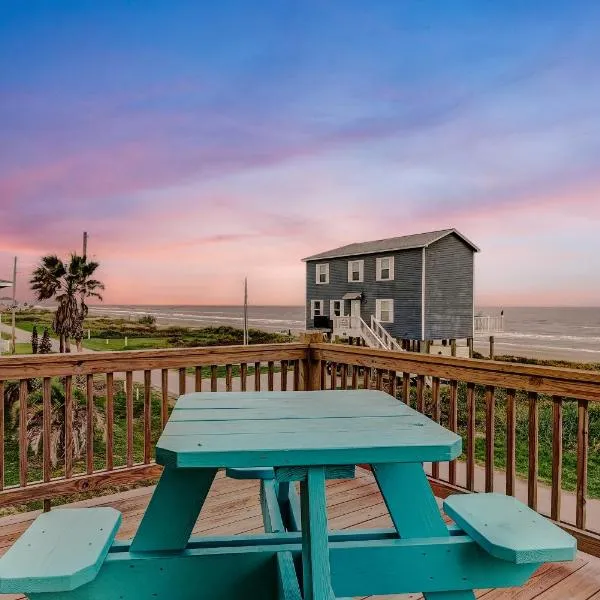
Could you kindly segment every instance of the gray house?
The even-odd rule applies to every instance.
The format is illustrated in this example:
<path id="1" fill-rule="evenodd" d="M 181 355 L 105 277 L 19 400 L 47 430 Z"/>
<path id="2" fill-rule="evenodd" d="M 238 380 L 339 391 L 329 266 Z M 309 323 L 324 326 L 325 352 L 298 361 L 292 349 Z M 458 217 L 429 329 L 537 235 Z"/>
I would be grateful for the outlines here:
<path id="1" fill-rule="evenodd" d="M 443 340 L 473 338 L 474 253 L 480 249 L 454 228 L 445 230 L 348 245 L 305 258 L 306 266 L 306 324 L 308 329 L 325 329 L 338 336 L 356 339 L 374 347 L 399 348 L 398 340 Z"/>

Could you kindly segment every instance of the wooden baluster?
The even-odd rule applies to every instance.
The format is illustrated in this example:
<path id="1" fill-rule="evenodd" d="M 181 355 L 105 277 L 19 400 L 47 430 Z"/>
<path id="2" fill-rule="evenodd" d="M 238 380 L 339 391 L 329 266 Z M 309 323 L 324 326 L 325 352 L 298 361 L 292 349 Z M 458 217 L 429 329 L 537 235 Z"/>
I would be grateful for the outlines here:
<path id="1" fill-rule="evenodd" d="M 539 440 L 538 433 L 539 429 L 538 424 L 537 392 L 528 392 L 529 412 L 529 461 L 528 484 L 528 504 L 533 510 L 537 510 L 537 499 L 538 483 L 537 479 L 538 473 L 538 446 Z"/>
<path id="2" fill-rule="evenodd" d="M 232 365 L 227 363 L 226 368 L 226 391 L 228 392 L 232 392 Z"/>
<path id="3" fill-rule="evenodd" d="M 168 369 L 164 368 L 161 371 L 161 390 L 162 394 L 161 399 L 161 423 L 163 430 L 168 420 L 169 413 L 168 412 L 169 399 L 168 382 Z"/>
<path id="4" fill-rule="evenodd" d="M 587 490 L 589 435 L 589 423 L 588 400 L 578 400 L 578 407 L 577 461 L 576 513 L 576 526 L 580 529 L 585 529 L 586 525 L 586 506 Z"/>
<path id="5" fill-rule="evenodd" d="M 0 490 L 4 489 L 5 462 L 4 458 L 5 446 L 5 440 L 4 429 L 5 425 L 4 404 L 4 381 L 0 381 Z"/>
<path id="6" fill-rule="evenodd" d="M 417 410 L 422 413 L 426 412 L 425 411 L 424 400 L 424 375 L 417 375 Z"/>
<path id="7" fill-rule="evenodd" d="M 243 392 L 247 391 L 247 363 L 241 363 L 240 368 L 240 390 Z"/>
<path id="8" fill-rule="evenodd" d="M 449 408 L 449 421 L 448 426 L 450 430 L 456 433 L 458 430 L 458 412 L 457 401 L 458 383 L 455 379 L 450 381 Z M 449 462 L 449 482 L 454 485 L 456 482 L 456 459 Z"/>
<path id="9" fill-rule="evenodd" d="M 337 388 L 337 363 L 331 362 L 330 365 L 330 389 L 332 390 L 336 390 Z"/>
<path id="10" fill-rule="evenodd" d="M 485 492 L 493 492 L 494 486 L 495 446 L 495 391 L 493 386 L 486 386 L 486 435 L 485 439 L 486 447 L 485 478 Z"/>
<path id="11" fill-rule="evenodd" d="M 152 422 L 151 387 L 151 370 L 145 370 L 144 373 L 144 450 L 144 463 L 149 464 L 151 460 L 152 446 Z"/>
<path id="12" fill-rule="evenodd" d="M 300 390 L 301 384 L 300 386 L 300 382 L 301 376 L 300 378 L 301 365 L 299 360 L 295 360 L 293 363 L 293 390 L 296 391 Z"/>
<path id="13" fill-rule="evenodd" d="M 28 396 L 27 379 L 21 379 L 19 383 L 19 465 L 20 485 L 23 487 L 27 485 L 28 464 L 27 451 L 28 447 L 27 442 L 27 402 Z"/>
<path id="14" fill-rule="evenodd" d="M 217 365 L 211 365 L 211 392 L 216 392 L 218 388 L 217 371 Z"/>
<path id="15" fill-rule="evenodd" d="M 506 495 L 515 496 L 516 472 L 516 391 L 513 389 L 507 389 L 507 396 L 506 414 L 507 422 L 506 458 Z"/>
<path id="16" fill-rule="evenodd" d="M 341 389 L 346 391 L 347 387 L 347 378 L 348 380 L 347 364 L 343 363 L 341 369 Z"/>
<path id="17" fill-rule="evenodd" d="M 404 372 L 403 371 L 402 390 L 402 398 L 404 402 L 408 405 L 410 405 L 410 373 Z"/>
<path id="18" fill-rule="evenodd" d="M 397 390 L 397 374 L 395 370 L 390 370 L 388 371 L 389 383 L 389 394 L 396 398 Z"/>
<path id="19" fill-rule="evenodd" d="M 352 365 L 352 381 L 351 385 L 354 390 L 358 389 L 358 366 L 356 365 Z"/>
<path id="20" fill-rule="evenodd" d="M 473 492 L 474 488 L 475 458 L 475 424 L 476 412 L 475 385 L 472 383 L 467 383 L 467 475 L 467 489 Z"/>
<path id="21" fill-rule="evenodd" d="M 261 389 L 261 363 L 259 362 L 255 362 L 254 365 L 254 387 L 255 391 L 260 391 Z"/>
<path id="22" fill-rule="evenodd" d="M 70 479 L 72 476 L 73 458 L 73 406 L 72 383 L 72 376 L 65 376 L 65 403 L 64 408 L 65 412 L 64 425 L 65 453 L 65 478 Z"/>
<path id="23" fill-rule="evenodd" d="M 196 366 L 195 369 L 195 392 L 201 392 L 202 390 L 202 367 L 200 366 Z"/>
<path id="24" fill-rule="evenodd" d="M 179 367 L 179 395 L 184 395 L 186 392 L 186 369 L 185 367 L 181 367 L 180 369 Z"/>
<path id="25" fill-rule="evenodd" d="M 114 376 L 112 372 L 106 373 L 106 404 L 105 408 L 106 428 L 106 454 L 105 458 L 106 470 L 109 471 L 113 470 L 114 466 Z"/>
<path id="26" fill-rule="evenodd" d="M 274 361 L 268 361 L 268 391 L 273 391 L 274 389 Z"/>
<path id="27" fill-rule="evenodd" d="M 559 522 L 561 515 L 562 477 L 562 455 L 563 449 L 562 445 L 563 429 L 563 413 L 562 398 L 559 396 L 553 396 L 552 415 L 553 430 L 552 437 L 552 478 L 551 501 L 551 519 Z"/>
<path id="28" fill-rule="evenodd" d="M 320 389 L 325 391 L 326 387 L 326 361 L 322 360 L 321 362 L 320 360 Z"/>
<path id="29" fill-rule="evenodd" d="M 440 423 L 440 382 L 439 377 L 432 377 L 432 386 L 431 390 L 432 400 L 432 418 L 435 422 Z M 432 465 L 432 477 L 435 479 L 439 479 L 439 463 L 435 461 Z"/>
<path id="30" fill-rule="evenodd" d="M 367 389 L 371 389 L 371 369 L 368 367 L 363 367 L 363 388 L 369 390 Z"/>
<path id="31" fill-rule="evenodd" d="M 44 377 L 42 390 L 43 394 L 43 481 L 48 483 L 51 479 L 51 435 L 52 423 L 51 400 L 51 377 Z M 3 395 L 1 398 L 3 404 Z"/>
<path id="32" fill-rule="evenodd" d="M 383 387 L 383 370 L 378 368 L 377 370 L 376 368 L 376 389 L 380 391 L 382 391 Z"/>
<path id="33" fill-rule="evenodd" d="M 126 457 L 126 465 L 129 467 L 133 465 L 133 375 L 131 371 L 126 371 L 126 430 L 127 434 Z"/>
<path id="34" fill-rule="evenodd" d="M 87 414 L 86 429 L 86 466 L 87 474 L 92 474 L 94 470 L 94 449 L 93 445 L 94 439 L 94 401 L 93 378 L 93 374 L 88 374 L 86 378 L 86 393 L 87 403 L 86 410 Z"/>
<path id="35" fill-rule="evenodd" d="M 281 366 L 280 377 L 280 387 L 281 391 L 287 391 L 288 368 L 288 361 L 284 360 L 280 361 Z"/>

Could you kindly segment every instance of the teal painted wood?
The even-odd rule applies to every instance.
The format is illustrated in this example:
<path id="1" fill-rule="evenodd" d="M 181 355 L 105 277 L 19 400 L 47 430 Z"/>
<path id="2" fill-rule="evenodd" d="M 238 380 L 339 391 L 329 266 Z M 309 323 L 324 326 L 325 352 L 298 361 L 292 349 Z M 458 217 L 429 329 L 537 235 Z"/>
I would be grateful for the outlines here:
<path id="1" fill-rule="evenodd" d="M 444 511 L 492 556 L 519 564 L 564 561 L 574 560 L 576 552 L 576 539 L 513 497 L 492 493 L 457 495 L 448 497 L 444 503 Z"/>
<path id="2" fill-rule="evenodd" d="M 272 467 L 249 467 L 244 469 L 236 468 L 227 468 L 226 473 L 227 477 L 240 480 L 251 479 L 266 480 L 273 479 L 275 475 Z"/>
<path id="3" fill-rule="evenodd" d="M 186 550 L 198 549 L 233 548 L 260 546 L 286 546 L 301 548 L 301 531 L 288 531 L 283 534 L 272 535 L 267 533 L 229 536 L 192 536 Z M 397 539 L 397 534 L 394 529 L 382 528 L 380 529 L 369 529 L 338 531 L 331 531 L 328 537 L 329 543 L 354 542 L 364 542 Z M 110 555 L 130 551 L 131 540 L 115 540 L 110 550 Z M 459 535 L 465 536 L 464 532 L 460 531 Z"/>
<path id="4" fill-rule="evenodd" d="M 457 457 L 461 449 L 460 437 L 388 395 L 374 390 L 347 390 L 338 392 L 262 392 L 235 394 L 198 393 L 185 395 L 179 400 L 157 445 L 156 455 L 158 463 L 183 468 L 226 466 L 232 468 L 273 466 L 322 465 L 398 462 L 444 461 Z"/>
<path id="5" fill-rule="evenodd" d="M 260 496 L 265 532 L 271 533 L 284 532 L 285 528 L 281 503 L 287 501 L 287 496 L 279 498 L 279 485 L 274 481 L 261 481 Z M 277 578 L 278 599 L 283 600 L 302 600 L 296 571 L 294 565 L 292 552 L 277 552 Z"/>
<path id="6" fill-rule="evenodd" d="M 58 509 L 48 513 L 41 514 L 4 555 L 0 560 L 0 593 L 18 593 L 55 592 L 75 589 L 93 580 L 99 571 L 112 543 L 121 522 L 121 514 L 111 507 L 77 509 Z"/>
<path id="7" fill-rule="evenodd" d="M 296 571 L 294 565 L 292 554 L 289 552 L 279 552 L 277 555 L 277 565 L 278 577 L 277 582 L 278 600 L 303 600 L 301 593 Z"/>
<path id="8" fill-rule="evenodd" d="M 287 392 L 276 391 L 270 392 L 264 391 L 246 392 L 241 394 L 228 392 L 213 392 L 207 393 L 197 392 L 181 395 L 178 400 L 173 410 L 178 411 L 186 409 L 203 409 L 226 408 L 241 409 L 245 407 L 256 408 L 269 408 L 274 401 L 287 403 L 293 405 L 299 402 L 306 403 L 321 404 L 320 392 L 310 391 Z M 331 401 L 336 402 L 343 398 L 343 404 L 363 406 L 366 400 L 372 398 L 380 405 L 394 406 L 399 402 L 391 396 L 377 390 L 331 390 L 327 392 Z"/>
<path id="9" fill-rule="evenodd" d="M 135 552 L 160 551 L 180 551 L 185 548 L 216 473 L 216 469 L 177 469 L 165 468 L 149 503 L 131 546 L 131 550 Z"/>
<path id="10" fill-rule="evenodd" d="M 110 552 L 96 578 L 91 582 L 71 592 L 30 596 L 32 600 L 133 600 L 141 598 L 173 598 L 175 593 L 178 600 L 232 600 L 241 598 L 254 600 L 278 598 L 277 554 L 290 551 L 294 557 L 301 552 L 301 543 L 284 543 L 291 537 L 298 539 L 298 533 L 264 535 L 259 537 L 281 539 L 280 543 L 240 545 L 237 539 L 235 545 L 188 549 L 182 554 Z M 467 535 L 432 539 L 383 539 L 369 542 L 362 538 L 355 541 L 331 542 L 329 550 L 333 588 L 338 596 L 411 593 L 423 590 L 429 593 L 445 590 L 462 590 L 466 586 L 481 588 L 522 585 L 535 570 L 537 565 L 519 565 L 495 558 L 483 550 Z M 251 541 L 256 536 L 238 536 Z"/>
<path id="11" fill-rule="evenodd" d="M 393 522 L 400 536 L 406 538 L 433 536 L 448 536 L 448 531 L 431 490 L 429 483 L 421 465 L 413 463 L 411 464 L 373 464 L 373 473 Z"/>
<path id="12" fill-rule="evenodd" d="M 296 532 L 300 532 L 302 528 L 300 498 L 295 486 L 291 485 L 289 488 L 288 497 L 288 517 L 289 521 L 287 524 L 288 531 Z"/>
<path id="13" fill-rule="evenodd" d="M 309 468 L 307 467 L 300 467 L 292 466 L 290 467 L 277 467 L 274 469 L 275 473 L 275 479 L 279 482 L 290 482 L 306 480 Z M 325 479 L 353 479 L 355 475 L 355 465 L 337 465 L 333 466 L 325 466 Z"/>
<path id="14" fill-rule="evenodd" d="M 300 483 L 302 530 L 302 542 L 303 588 L 304 600 L 334 600 L 334 595 L 331 583 L 326 507 L 325 484 L 325 468 L 320 466 L 310 468 L 306 479 Z"/>
<path id="15" fill-rule="evenodd" d="M 448 530 L 443 520 L 421 464 L 373 464 L 373 472 L 391 517 L 400 537 L 405 538 L 433 537 L 437 536 L 444 537 L 449 536 Z M 450 597 L 443 593 L 425 593 L 425 599 L 430 600 L 459 600 L 474 599 L 474 593 L 467 589 L 457 594 L 453 593 Z M 453 589 L 448 586 L 447 590 Z"/>

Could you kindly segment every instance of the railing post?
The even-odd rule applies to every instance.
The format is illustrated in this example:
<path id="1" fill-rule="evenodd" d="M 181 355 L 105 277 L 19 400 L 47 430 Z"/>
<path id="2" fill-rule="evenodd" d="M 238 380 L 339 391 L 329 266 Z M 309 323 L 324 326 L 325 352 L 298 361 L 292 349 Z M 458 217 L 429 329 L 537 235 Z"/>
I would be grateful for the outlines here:
<path id="1" fill-rule="evenodd" d="M 301 384 L 300 389 L 308 391 L 321 390 L 321 360 L 314 360 L 312 353 L 311 343 L 318 343 L 323 341 L 323 336 L 319 333 L 305 333 L 300 336 L 300 342 L 307 344 L 306 353 L 306 358 L 302 361 L 301 378 Z"/>
<path id="2" fill-rule="evenodd" d="M 490 349 L 489 354 L 490 360 L 494 360 L 495 353 L 494 352 L 494 345 L 495 339 L 493 335 L 490 335 L 489 338 L 489 343 Z"/>

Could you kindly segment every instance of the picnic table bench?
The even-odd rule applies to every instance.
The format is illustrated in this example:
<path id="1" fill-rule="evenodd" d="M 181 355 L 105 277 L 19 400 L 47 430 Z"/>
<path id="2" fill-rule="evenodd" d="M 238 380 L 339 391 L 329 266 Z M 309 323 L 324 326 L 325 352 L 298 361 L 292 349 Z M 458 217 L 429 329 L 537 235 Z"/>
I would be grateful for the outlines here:
<path id="1" fill-rule="evenodd" d="M 455 495 L 445 500 L 444 510 L 456 522 L 452 527 L 444 523 L 421 463 L 452 460 L 461 453 L 461 438 L 383 392 L 359 390 L 315 392 L 195 393 L 180 397 L 156 447 L 156 459 L 165 467 L 135 536 L 130 542 L 114 542 L 120 515 L 110 508 L 56 510 L 40 516 L 0 561 L 0 593 L 20 592 L 54 600 L 222 599 L 329 600 L 342 597 L 419 592 L 437 600 L 474 598 L 473 589 L 522 585 L 543 562 L 573 560 L 576 549 L 575 539 L 515 499 L 497 494 Z M 258 479 L 265 534 L 212 537 L 190 537 L 218 468 L 225 468 L 229 477 Z M 394 529 L 328 531 L 324 485 L 327 479 L 353 477 L 356 464 L 370 464 L 394 525 Z"/>

